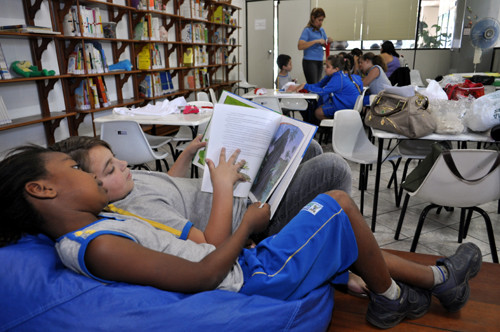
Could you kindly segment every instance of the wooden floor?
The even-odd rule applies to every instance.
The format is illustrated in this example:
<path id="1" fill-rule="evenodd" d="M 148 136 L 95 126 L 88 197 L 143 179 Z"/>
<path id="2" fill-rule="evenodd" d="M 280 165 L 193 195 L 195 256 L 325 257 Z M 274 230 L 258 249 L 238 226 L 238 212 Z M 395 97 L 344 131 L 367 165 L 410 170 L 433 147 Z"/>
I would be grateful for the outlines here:
<path id="1" fill-rule="evenodd" d="M 449 331 L 500 331 L 500 264 L 484 263 L 478 275 L 470 281 L 471 293 L 468 303 L 459 312 L 449 313 L 441 306 L 438 300 L 434 297 L 429 312 L 421 318 L 413 320 L 404 320 L 390 331 L 434 331 L 438 330 Z M 379 330 L 368 323 L 365 318 L 368 300 L 358 298 L 336 290 L 333 316 L 328 331 L 368 331 Z M 433 265 L 438 257 L 436 256 L 387 250 L 405 258 L 429 265 Z"/>

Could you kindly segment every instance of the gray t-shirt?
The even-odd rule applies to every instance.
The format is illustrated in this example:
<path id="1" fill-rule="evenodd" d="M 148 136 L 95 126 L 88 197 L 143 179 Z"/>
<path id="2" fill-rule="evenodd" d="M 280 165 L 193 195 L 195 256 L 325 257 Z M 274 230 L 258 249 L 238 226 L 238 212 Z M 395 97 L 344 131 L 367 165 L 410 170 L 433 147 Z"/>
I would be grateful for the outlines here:
<path id="1" fill-rule="evenodd" d="M 276 85 L 278 89 L 282 89 L 286 83 L 290 82 L 294 81 L 293 80 L 290 75 L 290 73 L 286 73 L 288 74 L 284 76 L 279 74 L 278 75 L 275 81 Z"/>
<path id="2" fill-rule="evenodd" d="M 390 81 L 387 77 L 384 71 L 381 66 L 375 65 L 368 71 L 370 71 L 376 67 L 378 68 L 380 73 L 378 77 L 371 82 L 369 86 L 370 92 L 372 94 L 378 94 L 380 91 L 384 90 L 384 85 L 392 86 L 392 85 Z"/>
<path id="3" fill-rule="evenodd" d="M 178 231 L 172 233 L 182 239 L 186 239 L 191 224 L 204 232 L 209 219 L 212 203 L 213 194 L 201 191 L 201 179 L 172 177 L 165 173 L 133 170 L 132 174 L 135 184 L 133 190 L 123 199 L 112 203 L 113 206 L 126 211 L 135 216 L 161 223 Z M 234 198 L 233 207 L 233 231 L 238 227 L 246 210 L 246 199 Z"/>
<path id="4" fill-rule="evenodd" d="M 91 274 L 86 267 L 84 257 L 85 251 L 90 241 L 98 236 L 106 234 L 111 234 L 127 238 L 149 249 L 180 257 L 190 261 L 197 262 L 201 260 L 211 252 L 215 250 L 214 246 L 206 243 L 198 244 L 189 240 L 180 240 L 170 233 L 162 230 L 157 229 L 146 222 L 135 218 L 112 213 L 103 213 L 101 217 L 106 217 L 79 230 L 66 234 L 58 239 L 55 246 L 59 256 L 66 267 L 76 272 L 104 282 L 109 282 L 111 281 L 101 279 Z M 236 260 L 229 273 L 217 288 L 230 291 L 238 292 L 243 284 L 243 273 L 239 264 Z"/>

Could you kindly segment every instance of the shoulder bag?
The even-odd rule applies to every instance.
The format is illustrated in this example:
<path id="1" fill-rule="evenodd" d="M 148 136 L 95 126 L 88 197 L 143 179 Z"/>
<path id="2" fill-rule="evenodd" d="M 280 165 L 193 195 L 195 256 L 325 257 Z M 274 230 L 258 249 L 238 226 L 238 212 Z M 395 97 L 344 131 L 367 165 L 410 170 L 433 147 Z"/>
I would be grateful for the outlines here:
<path id="1" fill-rule="evenodd" d="M 429 102 L 427 97 L 417 93 L 411 97 L 405 97 L 381 91 L 376 97 L 367 113 L 365 117 L 365 124 L 373 128 L 395 133 L 406 136 L 410 138 L 419 138 L 430 134 L 434 132 L 436 128 L 436 123 L 428 108 Z"/>

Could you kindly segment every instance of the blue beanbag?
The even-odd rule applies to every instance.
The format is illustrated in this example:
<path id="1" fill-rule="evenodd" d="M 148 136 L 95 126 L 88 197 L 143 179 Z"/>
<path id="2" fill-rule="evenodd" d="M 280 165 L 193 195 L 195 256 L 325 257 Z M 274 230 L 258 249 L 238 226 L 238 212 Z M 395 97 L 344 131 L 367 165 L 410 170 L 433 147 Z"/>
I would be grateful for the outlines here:
<path id="1" fill-rule="evenodd" d="M 261 296 L 249 296 L 242 294 L 218 290 L 189 295 L 178 293 L 162 291 L 152 287 L 122 283 L 104 284 L 73 272 L 65 268 L 57 256 L 52 241 L 44 235 L 23 237 L 18 243 L 0 249 L 0 331 L 23 331 L 46 330 L 49 326 L 51 331 L 125 331 L 140 330 L 155 331 L 159 330 L 194 331 L 203 330 L 226 331 L 254 331 L 262 329 L 269 331 L 284 331 L 291 330 L 314 331 L 326 330 L 330 321 L 333 307 L 333 287 L 326 285 L 317 289 L 301 300 L 293 301 L 283 301 Z"/>

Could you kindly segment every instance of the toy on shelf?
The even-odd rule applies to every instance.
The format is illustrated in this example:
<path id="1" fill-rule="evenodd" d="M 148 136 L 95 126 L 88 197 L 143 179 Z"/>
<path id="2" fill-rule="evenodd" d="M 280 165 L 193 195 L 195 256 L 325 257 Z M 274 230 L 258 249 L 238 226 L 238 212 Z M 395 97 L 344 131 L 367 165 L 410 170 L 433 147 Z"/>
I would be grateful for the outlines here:
<path id="1" fill-rule="evenodd" d="M 16 73 L 24 77 L 34 77 L 47 76 L 51 76 L 55 75 L 55 71 L 53 70 L 45 70 L 47 69 L 38 70 L 38 66 L 34 66 L 28 61 L 14 61 L 11 65 L 11 69 Z"/>
<path id="2" fill-rule="evenodd" d="M 131 60 L 126 59 L 110 65 L 109 66 L 109 70 L 112 71 L 128 71 L 132 70 L 132 65 L 130 61 Z"/>

